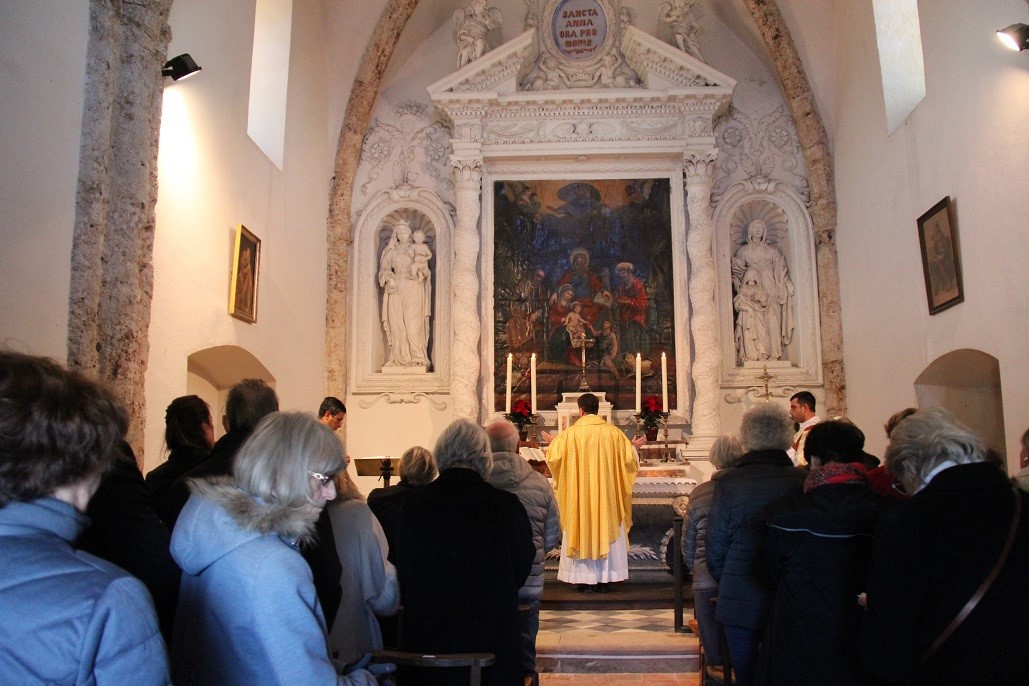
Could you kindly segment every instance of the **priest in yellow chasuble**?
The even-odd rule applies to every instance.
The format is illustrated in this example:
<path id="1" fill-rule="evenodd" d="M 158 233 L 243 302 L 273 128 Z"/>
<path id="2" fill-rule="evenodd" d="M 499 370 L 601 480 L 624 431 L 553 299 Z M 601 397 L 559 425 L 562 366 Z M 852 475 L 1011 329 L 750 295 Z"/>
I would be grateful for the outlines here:
<path id="1" fill-rule="evenodd" d="M 632 525 L 631 502 L 633 484 L 638 467 L 635 450 L 622 431 L 598 416 L 599 400 L 593 393 L 584 393 L 578 400 L 580 418 L 568 429 L 560 433 L 549 446 L 546 459 L 554 480 L 563 534 L 558 579 L 565 582 L 577 584 L 579 591 L 607 592 L 609 583 L 628 579 L 628 533 Z"/>

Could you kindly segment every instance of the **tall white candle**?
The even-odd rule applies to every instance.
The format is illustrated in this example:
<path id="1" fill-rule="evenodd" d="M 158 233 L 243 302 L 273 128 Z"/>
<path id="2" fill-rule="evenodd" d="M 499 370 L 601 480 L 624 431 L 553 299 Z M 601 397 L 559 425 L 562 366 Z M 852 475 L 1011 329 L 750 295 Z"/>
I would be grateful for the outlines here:
<path id="1" fill-rule="evenodd" d="M 638 415 L 641 411 L 641 400 L 642 378 L 641 369 L 642 367 L 641 354 L 637 352 L 635 362 L 636 376 L 635 399 L 635 411 Z"/>
<path id="2" fill-rule="evenodd" d="M 531 358 L 531 372 L 530 376 L 531 394 L 531 410 L 532 414 L 536 414 L 537 410 L 537 380 L 536 353 L 532 353 Z"/>
<path id="3" fill-rule="evenodd" d="M 668 385 L 667 362 L 666 353 L 662 352 L 661 360 L 662 370 L 662 411 L 667 412 L 669 411 L 668 398 Z"/>
<path id="4" fill-rule="evenodd" d="M 511 411 L 512 395 L 512 380 L 513 356 L 510 352 L 507 357 L 506 374 L 506 394 L 505 413 L 509 415 Z"/>

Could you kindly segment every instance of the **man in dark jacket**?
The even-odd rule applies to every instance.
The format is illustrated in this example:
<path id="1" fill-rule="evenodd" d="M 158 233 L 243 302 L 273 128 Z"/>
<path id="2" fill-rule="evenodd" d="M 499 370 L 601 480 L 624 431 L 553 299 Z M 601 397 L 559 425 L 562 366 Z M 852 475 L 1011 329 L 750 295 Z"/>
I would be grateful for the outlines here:
<path id="1" fill-rule="evenodd" d="M 170 531 L 174 529 L 175 522 L 190 496 L 187 480 L 230 475 L 234 456 L 262 418 L 278 410 L 278 399 L 275 391 L 260 379 L 245 379 L 231 388 L 226 399 L 226 412 L 223 418 L 223 425 L 227 433 L 214 444 L 208 459 L 182 475 L 174 482 L 166 500 L 165 511 L 161 513 Z"/>
<path id="2" fill-rule="evenodd" d="M 518 452 L 519 435 L 514 423 L 499 420 L 485 427 L 492 448 L 493 468 L 488 480 L 491 485 L 514 494 L 519 498 L 529 517 L 536 553 L 529 577 L 519 592 L 519 602 L 529 605 L 530 612 L 523 617 L 522 634 L 526 675 L 535 672 L 536 652 L 535 645 L 539 627 L 540 600 L 544 582 L 543 575 L 546 553 L 560 543 L 560 521 L 557 503 L 553 488 L 543 475 L 535 471 Z"/>
<path id="3" fill-rule="evenodd" d="M 455 652 L 493 652 L 496 658 L 495 665 L 484 672 L 484 683 L 493 686 L 521 686 L 524 680 L 518 610 L 518 593 L 530 572 L 535 553 L 528 515 L 516 496 L 493 487 L 485 481 L 493 465 L 488 439 L 482 428 L 467 420 L 458 419 L 443 431 L 433 451 L 440 469 L 440 478 L 411 494 L 404 508 L 397 553 L 403 612 L 400 648 L 428 654 Z M 408 680 L 421 686 L 467 683 L 467 670 L 427 670 Z"/>
<path id="4" fill-rule="evenodd" d="M 757 652 L 771 599 L 768 589 L 761 584 L 754 571 L 760 552 L 764 529 L 758 518 L 759 512 L 769 503 L 781 497 L 800 493 L 807 471 L 794 467 L 785 450 L 792 444 L 792 431 L 786 410 L 774 404 L 761 404 L 748 411 L 741 420 L 740 437 L 748 452 L 716 482 L 708 523 L 706 549 L 709 570 L 719 586 L 716 620 L 725 627 L 731 658 L 739 686 L 750 686 L 756 682 Z"/>
<path id="5" fill-rule="evenodd" d="M 804 484 L 804 493 L 772 502 L 763 513 L 769 525 L 764 544 L 764 573 L 775 598 L 762 648 L 761 673 L 764 686 L 825 683 L 837 686 L 857 686 L 871 682 L 858 663 L 856 646 L 863 611 L 857 597 L 864 591 L 871 557 L 874 525 L 884 501 L 870 490 L 862 460 L 863 434 L 853 425 L 843 421 L 827 421 L 811 427 L 806 439 L 806 452 L 811 471 Z"/>

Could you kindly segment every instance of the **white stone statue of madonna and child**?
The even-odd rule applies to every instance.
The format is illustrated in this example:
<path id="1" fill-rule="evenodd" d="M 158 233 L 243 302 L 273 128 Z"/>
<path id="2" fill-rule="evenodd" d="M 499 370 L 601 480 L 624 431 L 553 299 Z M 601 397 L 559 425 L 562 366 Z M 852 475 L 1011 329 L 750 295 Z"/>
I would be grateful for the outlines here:
<path id="1" fill-rule="evenodd" d="M 386 356 L 382 371 L 386 373 L 415 373 L 428 371 L 429 363 L 427 353 L 429 338 L 431 310 L 431 271 L 429 263 L 432 257 L 431 249 L 425 243 L 426 233 L 420 229 L 413 230 L 407 219 L 400 219 L 395 223 L 390 239 L 380 255 L 378 282 L 383 291 L 381 319 L 386 339 Z"/>
<path id="2" fill-rule="evenodd" d="M 792 340 L 794 326 L 793 305 L 795 291 L 784 254 L 770 241 L 768 225 L 762 219 L 755 219 L 748 224 L 746 243 L 737 249 L 731 260 L 731 271 L 734 294 L 733 304 L 737 314 L 734 332 L 738 364 L 783 360 L 785 348 Z"/>

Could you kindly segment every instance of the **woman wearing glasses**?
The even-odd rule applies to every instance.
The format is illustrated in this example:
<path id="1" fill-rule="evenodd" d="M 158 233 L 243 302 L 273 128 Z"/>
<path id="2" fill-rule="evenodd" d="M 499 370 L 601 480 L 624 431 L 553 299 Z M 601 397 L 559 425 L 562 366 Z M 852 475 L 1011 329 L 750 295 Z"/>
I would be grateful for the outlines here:
<path id="1" fill-rule="evenodd" d="M 172 646 L 173 677 L 176 684 L 343 684 L 361 686 L 377 683 L 369 671 L 355 670 L 341 677 L 328 654 L 326 625 L 307 564 L 298 551 L 299 542 L 311 536 L 320 511 L 336 494 L 332 478 L 345 467 L 345 450 L 332 431 L 307 414 L 276 412 L 264 418 L 235 457 L 233 477 L 192 481 L 192 495 L 176 524 L 170 548 L 183 573 Z"/>

